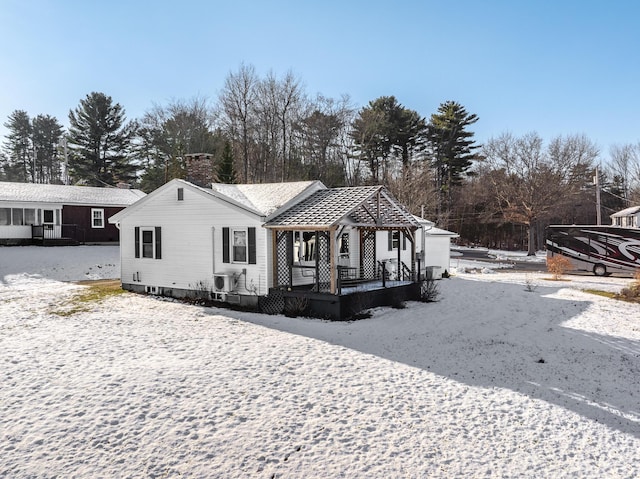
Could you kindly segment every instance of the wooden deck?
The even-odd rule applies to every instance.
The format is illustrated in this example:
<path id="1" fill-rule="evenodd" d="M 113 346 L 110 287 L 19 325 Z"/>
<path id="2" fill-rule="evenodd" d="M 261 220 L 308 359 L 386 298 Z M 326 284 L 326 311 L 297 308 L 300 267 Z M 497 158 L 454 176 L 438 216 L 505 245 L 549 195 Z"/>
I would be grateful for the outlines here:
<path id="1" fill-rule="evenodd" d="M 300 310 L 304 304 L 304 311 L 298 311 L 299 315 L 334 320 L 349 320 L 356 319 L 365 311 L 374 307 L 398 305 L 405 301 L 420 300 L 420 283 L 401 281 L 387 281 L 384 287 L 381 281 L 375 280 L 343 288 L 341 294 L 337 295 L 325 293 L 320 293 L 304 288 L 293 288 L 289 290 L 274 290 L 269 294 L 281 294 L 284 300 L 284 313 L 287 313 L 288 305 L 296 304 L 296 309 Z"/>

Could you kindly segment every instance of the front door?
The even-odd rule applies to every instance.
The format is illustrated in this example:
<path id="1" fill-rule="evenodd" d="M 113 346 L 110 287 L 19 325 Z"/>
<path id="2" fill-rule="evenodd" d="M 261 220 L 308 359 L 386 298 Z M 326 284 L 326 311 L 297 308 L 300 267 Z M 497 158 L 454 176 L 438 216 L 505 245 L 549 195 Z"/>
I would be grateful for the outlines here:
<path id="1" fill-rule="evenodd" d="M 59 229 L 55 227 L 54 218 L 55 211 L 51 210 L 43 209 L 43 232 L 44 238 L 55 238 L 59 237 Z"/>

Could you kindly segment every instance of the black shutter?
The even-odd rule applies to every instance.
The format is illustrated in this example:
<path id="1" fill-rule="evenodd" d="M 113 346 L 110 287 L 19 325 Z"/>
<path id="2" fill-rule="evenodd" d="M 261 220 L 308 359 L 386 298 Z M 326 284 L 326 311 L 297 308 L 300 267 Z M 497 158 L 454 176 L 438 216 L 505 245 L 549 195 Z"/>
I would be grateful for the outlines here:
<path id="1" fill-rule="evenodd" d="M 223 250 L 223 263 L 230 263 L 229 247 L 230 241 L 230 232 L 229 227 L 224 227 L 222 228 L 223 238 L 222 244 Z"/>
<path id="2" fill-rule="evenodd" d="M 140 256 L 140 229 L 139 227 L 135 227 L 135 258 L 139 258 Z"/>
<path id="3" fill-rule="evenodd" d="M 407 243 L 406 240 L 406 236 L 403 232 L 402 234 L 402 249 L 405 250 L 406 250 Z"/>
<path id="4" fill-rule="evenodd" d="M 248 264 L 256 264 L 256 227 L 248 227 Z"/>
<path id="5" fill-rule="evenodd" d="M 155 227 L 155 259 L 160 259 L 162 258 L 161 251 L 161 227 Z"/>
<path id="6" fill-rule="evenodd" d="M 392 251 L 393 249 L 393 231 L 389 230 L 391 231 L 388 231 L 388 251 Z"/>

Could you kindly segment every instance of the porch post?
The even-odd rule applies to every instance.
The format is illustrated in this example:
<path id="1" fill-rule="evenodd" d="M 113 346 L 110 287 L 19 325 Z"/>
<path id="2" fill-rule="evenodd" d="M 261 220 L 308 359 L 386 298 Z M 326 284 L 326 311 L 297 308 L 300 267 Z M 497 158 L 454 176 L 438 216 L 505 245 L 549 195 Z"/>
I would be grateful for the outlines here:
<path id="1" fill-rule="evenodd" d="M 416 254 L 415 229 L 410 232 L 412 233 L 410 237 L 411 247 L 411 274 L 412 278 L 411 280 L 415 282 L 416 280 L 415 263 L 416 265 Z M 418 267 L 418 277 L 419 275 L 419 265 Z"/>
<path id="2" fill-rule="evenodd" d="M 272 286 L 278 286 L 278 259 L 277 261 L 278 256 L 277 245 L 278 230 L 271 230 L 271 239 L 272 247 L 271 245 L 272 259 Z"/>
<path id="3" fill-rule="evenodd" d="M 405 243 L 405 234 L 404 230 L 398 229 L 398 238 L 397 261 L 397 269 L 396 273 L 397 277 L 397 281 L 402 279 L 402 264 L 401 255 L 403 250 L 403 246 Z"/>
<path id="4" fill-rule="evenodd" d="M 336 294 L 337 288 L 337 250 L 336 246 L 337 240 L 336 238 L 337 228 L 334 227 L 329 230 L 330 252 L 330 294 Z"/>

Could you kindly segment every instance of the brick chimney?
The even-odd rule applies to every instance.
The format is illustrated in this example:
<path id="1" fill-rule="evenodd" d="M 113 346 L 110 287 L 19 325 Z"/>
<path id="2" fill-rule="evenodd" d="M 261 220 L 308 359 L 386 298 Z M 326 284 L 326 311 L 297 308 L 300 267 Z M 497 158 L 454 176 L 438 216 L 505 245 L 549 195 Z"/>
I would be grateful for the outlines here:
<path id="1" fill-rule="evenodd" d="M 186 180 L 201 187 L 210 187 L 214 180 L 213 155 L 206 153 L 185 154 L 187 171 Z"/>

